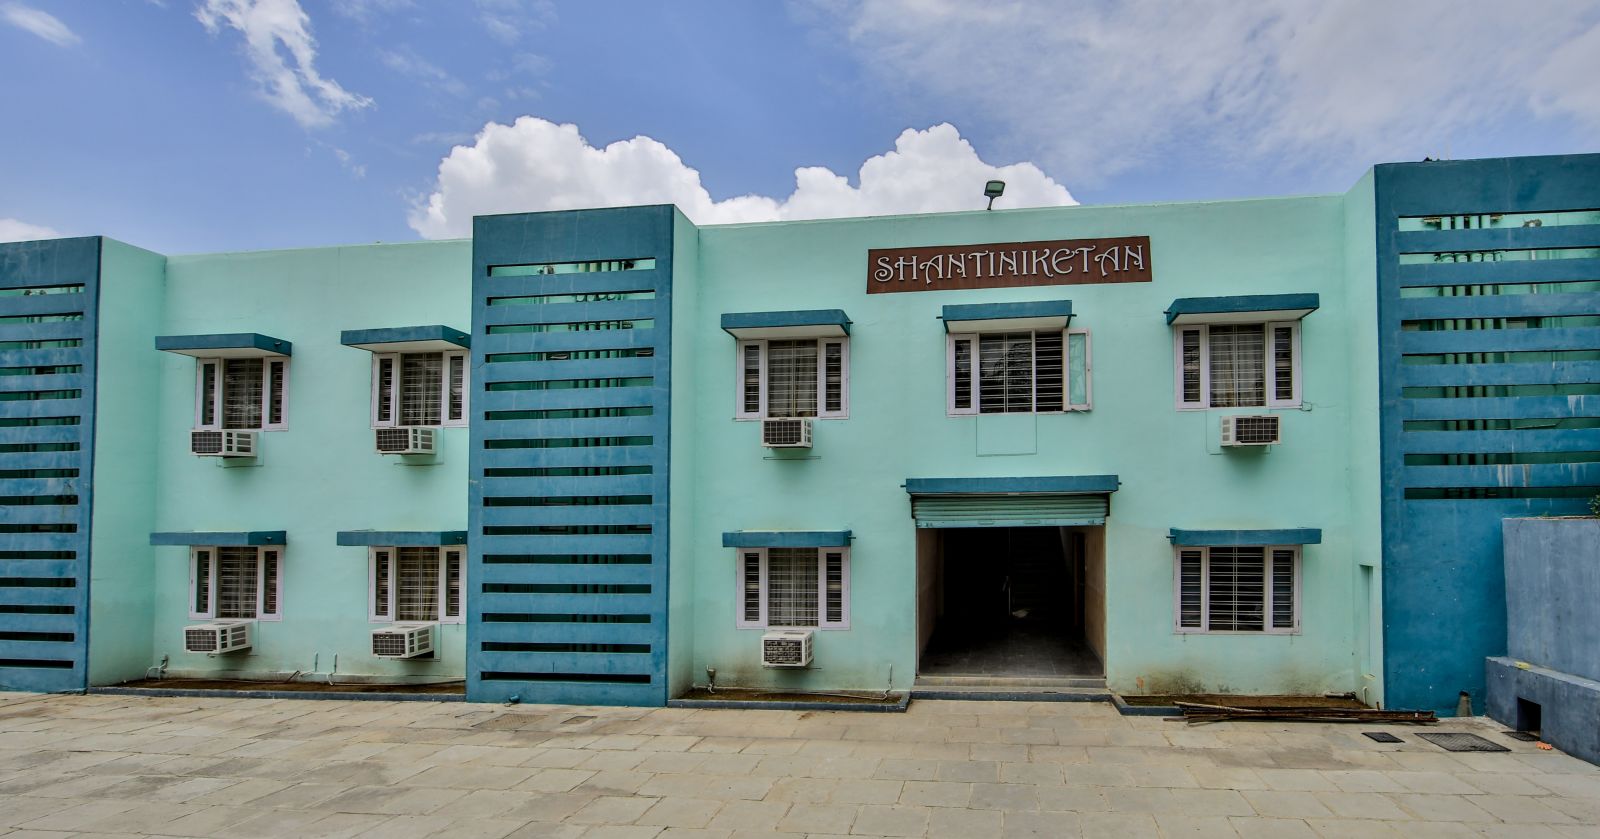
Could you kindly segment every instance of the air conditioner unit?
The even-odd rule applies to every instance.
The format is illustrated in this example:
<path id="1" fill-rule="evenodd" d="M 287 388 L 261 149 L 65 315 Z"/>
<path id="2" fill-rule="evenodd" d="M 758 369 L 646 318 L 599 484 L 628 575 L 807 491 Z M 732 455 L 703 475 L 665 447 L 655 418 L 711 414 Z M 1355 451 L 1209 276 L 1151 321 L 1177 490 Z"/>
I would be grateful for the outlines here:
<path id="1" fill-rule="evenodd" d="M 1276 415 L 1234 415 L 1221 417 L 1221 445 L 1225 447 L 1275 445 L 1281 443 L 1280 426 L 1280 417 Z"/>
<path id="2" fill-rule="evenodd" d="M 762 419 L 762 445 L 768 448 L 810 448 L 812 444 L 812 420 L 805 418 Z"/>
<path id="3" fill-rule="evenodd" d="M 191 453 L 200 456 L 235 457 L 253 457 L 257 455 L 257 431 L 222 430 L 196 430 L 191 432 Z"/>
<path id="4" fill-rule="evenodd" d="M 208 623 L 188 626 L 184 628 L 185 652 L 196 653 L 222 654 L 245 650 L 251 648 L 254 621 L 244 620 L 221 620 Z"/>
<path id="5" fill-rule="evenodd" d="M 372 654 L 378 658 L 401 659 L 432 655 L 435 645 L 436 623 L 397 623 L 390 626 L 373 630 L 371 634 L 372 646 Z"/>
<path id="6" fill-rule="evenodd" d="M 407 455 L 436 453 L 435 440 L 436 430 L 432 428 L 410 427 L 389 427 L 375 429 L 375 448 L 378 453 Z"/>
<path id="7" fill-rule="evenodd" d="M 779 668 L 800 668 L 809 667 L 813 659 L 812 647 L 813 630 L 781 630 L 766 633 L 762 637 L 762 665 L 766 667 Z"/>

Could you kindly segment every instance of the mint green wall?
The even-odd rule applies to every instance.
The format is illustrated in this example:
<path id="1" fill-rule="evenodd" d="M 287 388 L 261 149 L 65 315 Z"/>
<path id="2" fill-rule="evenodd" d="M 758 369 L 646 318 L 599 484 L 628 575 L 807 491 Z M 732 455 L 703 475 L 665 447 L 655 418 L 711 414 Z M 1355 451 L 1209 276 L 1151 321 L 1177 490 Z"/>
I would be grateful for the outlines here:
<path id="1" fill-rule="evenodd" d="M 915 532 L 902 482 L 906 477 L 1118 474 L 1124 483 L 1112 499 L 1106 550 L 1108 685 L 1126 693 L 1190 690 L 1308 693 L 1356 689 L 1352 603 L 1358 547 L 1353 539 L 1350 434 L 1354 416 L 1376 413 L 1375 390 L 1356 398 L 1349 362 L 1353 318 L 1372 319 L 1370 307 L 1355 311 L 1345 292 L 1345 200 L 1331 196 L 1216 203 L 1050 209 L 701 228 L 696 317 L 674 328 L 692 331 L 698 389 L 675 397 L 694 400 L 694 426 L 694 447 L 694 674 L 715 665 L 719 683 L 821 689 L 880 688 L 909 686 L 915 669 Z M 1220 411 L 1178 412 L 1173 407 L 1173 345 L 1162 311 L 1177 297 L 1319 291 L 1323 307 L 1303 322 L 1305 410 L 1282 412 L 1285 443 L 1266 452 L 1223 452 L 1216 443 Z M 1093 329 L 1094 411 L 1081 414 L 952 418 L 945 415 L 945 337 L 938 313 L 945 304 L 1060 299 L 1073 299 L 1076 326 Z M 720 313 L 842 307 L 851 318 L 850 419 L 815 422 L 813 459 L 777 459 L 759 445 L 759 424 L 734 421 L 734 340 L 717 328 Z M 1300 636 L 1176 635 L 1172 632 L 1172 559 L 1168 528 L 1275 528 L 1322 527 L 1324 543 L 1306 549 Z M 851 630 L 818 632 L 815 668 L 804 672 L 769 671 L 759 667 L 759 630 L 734 630 L 734 557 L 720 545 L 720 533 L 739 529 L 853 530 Z M 1150 235 L 1155 283 L 866 295 L 868 248 Z M 1031 454 L 984 456 L 997 448 Z"/>
<path id="2" fill-rule="evenodd" d="M 438 324 L 470 330 L 470 241 L 170 257 L 159 335 L 256 332 L 292 341 L 287 431 L 262 433 L 260 466 L 223 466 L 220 459 L 191 456 L 186 446 L 193 421 L 194 359 L 155 350 L 148 334 L 127 350 L 158 365 L 160 383 L 153 395 L 160 414 L 142 445 L 156 451 L 155 518 L 128 539 L 147 539 L 150 531 L 287 530 L 281 622 L 258 621 L 256 645 L 249 654 L 210 658 L 183 652 L 181 631 L 187 619 L 188 548 L 154 547 L 154 569 L 149 581 L 154 613 L 146 628 L 151 665 L 170 655 L 169 674 L 202 675 L 234 670 L 257 676 L 298 671 L 327 675 L 338 661 L 336 678 L 366 675 L 430 680 L 463 676 L 464 626 L 443 626 L 439 661 L 383 661 L 370 656 L 366 548 L 336 546 L 336 531 L 360 529 L 427 531 L 466 530 L 467 428 L 442 430 L 443 451 L 434 465 L 412 465 L 374 453 L 369 408 L 371 354 L 339 344 L 341 330 Z"/>
<path id="3" fill-rule="evenodd" d="M 1348 489 L 1351 508 L 1350 537 L 1354 553 L 1352 619 L 1355 630 L 1355 688 L 1366 703 L 1380 705 L 1383 701 L 1382 621 L 1382 540 L 1379 448 L 1381 436 L 1378 410 L 1357 410 L 1350 413 L 1348 441 L 1349 463 Z M 1343 226 L 1348 343 L 1349 403 L 1355 405 L 1373 405 L 1378 393 L 1379 350 L 1377 303 L 1377 263 L 1374 245 L 1376 211 L 1373 174 L 1371 170 L 1345 195 Z"/>
<path id="4" fill-rule="evenodd" d="M 107 238 L 102 240 L 96 403 L 94 482 L 95 500 L 91 514 L 89 657 L 90 684 L 114 683 L 141 677 L 152 662 L 151 630 L 155 593 L 150 585 L 153 551 L 147 538 L 155 511 L 154 476 L 158 468 L 149 434 L 158 421 L 159 405 L 150 397 L 158 388 L 160 360 L 150 346 L 161 317 L 166 258 Z"/>
<path id="5" fill-rule="evenodd" d="M 675 697 L 688 690 L 695 681 L 693 646 L 696 611 L 694 598 L 695 566 L 706 559 L 698 556 L 695 536 L 697 500 L 695 463 L 699 449 L 697 434 L 684 432 L 698 427 L 695 396 L 705 378 L 694 361 L 697 330 L 699 250 L 697 230 L 680 211 L 675 211 L 674 224 L 672 295 L 672 378 L 670 467 L 668 634 L 668 697 Z"/>

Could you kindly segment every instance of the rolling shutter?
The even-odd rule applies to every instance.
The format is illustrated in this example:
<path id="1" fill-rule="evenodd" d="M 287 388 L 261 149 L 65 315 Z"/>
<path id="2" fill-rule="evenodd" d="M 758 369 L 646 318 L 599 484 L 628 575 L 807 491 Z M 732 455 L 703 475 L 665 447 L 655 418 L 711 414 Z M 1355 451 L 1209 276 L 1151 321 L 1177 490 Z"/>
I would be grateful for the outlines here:
<path id="1" fill-rule="evenodd" d="M 1104 524 L 1110 502 L 1106 494 L 1036 494 L 1032 495 L 952 495 L 912 496 L 913 517 L 918 528 L 953 527 L 1002 527 L 1095 525 Z"/>

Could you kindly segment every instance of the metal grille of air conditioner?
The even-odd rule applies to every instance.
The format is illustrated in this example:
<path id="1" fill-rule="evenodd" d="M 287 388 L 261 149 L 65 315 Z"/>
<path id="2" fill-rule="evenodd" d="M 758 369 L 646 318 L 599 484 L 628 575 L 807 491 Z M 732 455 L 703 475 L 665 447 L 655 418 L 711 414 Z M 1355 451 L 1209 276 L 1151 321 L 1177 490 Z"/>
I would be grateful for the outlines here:
<path id="1" fill-rule="evenodd" d="M 409 634 L 405 633 L 385 633 L 381 634 L 374 634 L 372 640 L 374 656 L 386 657 L 404 657 L 409 654 L 408 647 Z"/>
<path id="2" fill-rule="evenodd" d="M 185 649 L 190 652 L 215 652 L 218 647 L 218 639 L 219 633 L 213 628 L 190 628 L 185 631 Z"/>
<path id="3" fill-rule="evenodd" d="M 811 443 L 811 425 L 809 419 L 788 418 L 784 419 L 767 419 L 762 422 L 763 445 L 767 447 L 809 447 Z"/>
<path id="4" fill-rule="evenodd" d="M 1271 415 L 1260 416 L 1237 416 L 1233 418 L 1234 434 L 1234 443 L 1241 445 L 1269 445 L 1279 442 L 1279 417 Z"/>
<path id="5" fill-rule="evenodd" d="M 191 435 L 192 453 L 197 454 L 220 454 L 223 449 L 223 431 L 194 431 Z"/>
<path id="6" fill-rule="evenodd" d="M 434 448 L 434 430 L 429 428 L 393 427 L 375 429 L 375 443 L 377 451 L 381 453 L 431 453 Z"/>

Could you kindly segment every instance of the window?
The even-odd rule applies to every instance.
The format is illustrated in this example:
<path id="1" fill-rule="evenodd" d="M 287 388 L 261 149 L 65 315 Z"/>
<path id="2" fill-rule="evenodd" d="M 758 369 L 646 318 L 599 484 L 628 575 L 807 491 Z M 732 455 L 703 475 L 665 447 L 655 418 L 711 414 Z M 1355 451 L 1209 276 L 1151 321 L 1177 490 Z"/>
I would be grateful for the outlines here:
<path id="1" fill-rule="evenodd" d="M 801 417 L 842 418 L 848 416 L 848 389 L 849 367 L 848 340 L 843 338 L 790 340 L 751 340 L 738 342 L 738 405 L 736 417 L 742 419 Z"/>
<path id="2" fill-rule="evenodd" d="M 244 619 L 277 620 L 281 619 L 282 579 L 282 549 L 277 547 L 231 546 L 198 546 L 191 548 L 189 618 L 194 619 Z"/>
<path id="3" fill-rule="evenodd" d="M 841 547 L 820 548 L 781 548 L 741 549 L 738 553 L 737 588 L 740 600 L 736 622 L 737 628 L 796 628 L 847 629 L 849 625 L 849 551 Z"/>
<path id="4" fill-rule="evenodd" d="M 953 415 L 988 413 L 1050 413 L 1090 409 L 1090 349 L 1087 329 L 949 335 L 947 342 L 947 412 Z"/>
<path id="5" fill-rule="evenodd" d="M 283 430 L 287 428 L 287 377 L 288 359 L 280 357 L 254 358 L 201 359 L 197 363 L 195 430 Z"/>
<path id="6" fill-rule="evenodd" d="M 370 573 L 369 619 L 374 622 L 431 622 L 462 623 L 462 584 L 465 549 L 448 547 L 374 547 L 369 551 Z"/>
<path id="7" fill-rule="evenodd" d="M 1301 550 L 1295 546 L 1236 546 L 1203 548 L 1177 548 L 1175 564 L 1175 632 L 1182 633 L 1233 632 L 1245 633 L 1296 634 L 1300 631 L 1299 599 Z"/>
<path id="8" fill-rule="evenodd" d="M 1298 407 L 1301 402 L 1300 326 L 1295 322 L 1273 323 L 1190 325 L 1175 328 L 1176 401 L 1179 409 L 1259 407 Z"/>
<path id="9" fill-rule="evenodd" d="M 420 353 L 375 354 L 373 358 L 372 421 L 374 427 L 461 426 L 466 424 L 467 400 L 467 352 L 424 352 Z"/>

